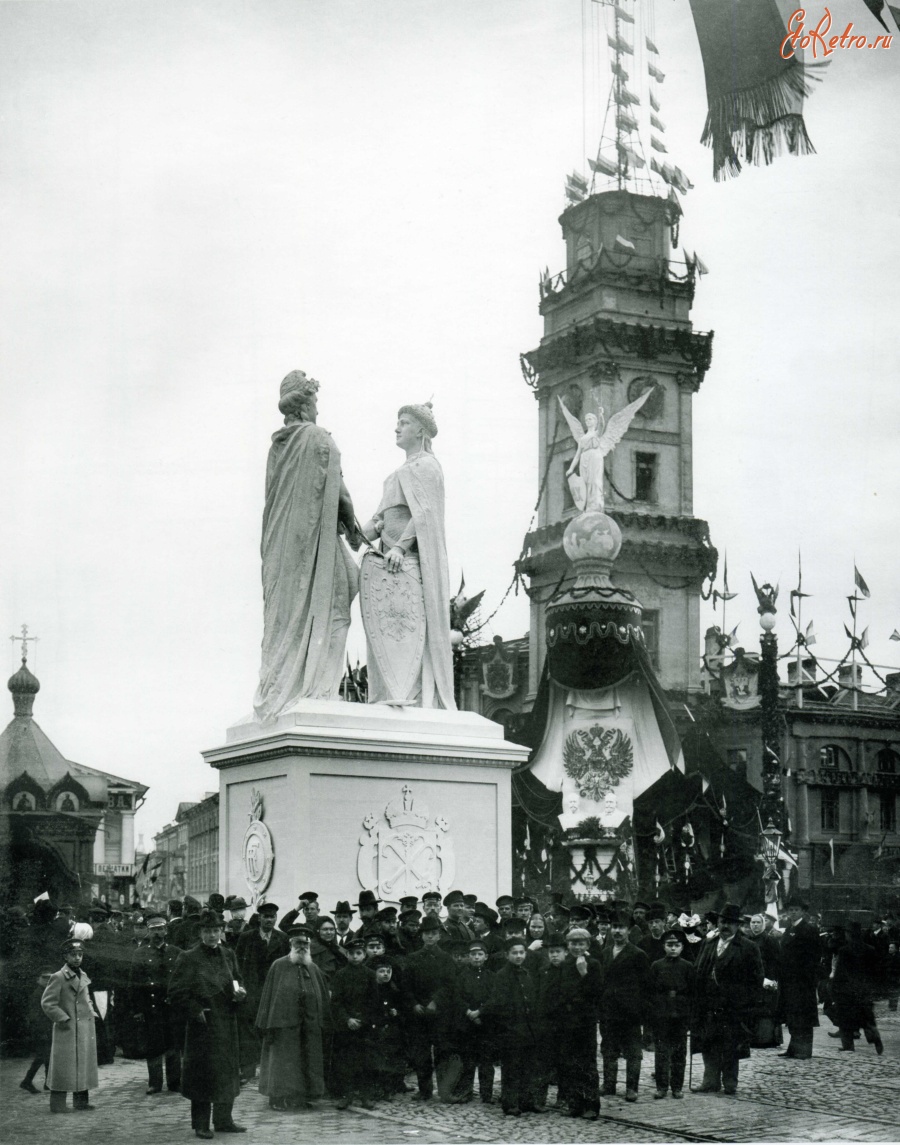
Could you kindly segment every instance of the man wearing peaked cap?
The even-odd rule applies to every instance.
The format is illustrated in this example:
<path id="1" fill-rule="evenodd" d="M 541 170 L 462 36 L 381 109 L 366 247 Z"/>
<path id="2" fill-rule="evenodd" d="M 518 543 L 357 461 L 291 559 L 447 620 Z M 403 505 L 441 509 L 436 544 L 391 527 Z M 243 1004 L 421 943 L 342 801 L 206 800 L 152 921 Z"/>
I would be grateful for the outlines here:
<path id="1" fill-rule="evenodd" d="M 265 981 L 270 967 L 277 959 L 287 956 L 290 946 L 287 936 L 275 926 L 279 911 L 277 903 L 265 902 L 257 905 L 259 928 L 246 928 L 239 937 L 236 950 L 237 961 L 247 993 L 247 1005 L 241 1008 L 240 1052 L 242 1080 L 251 1080 L 255 1077 L 260 1055 L 260 1043 L 255 1024 L 256 1015 Z"/>
<path id="2" fill-rule="evenodd" d="M 406 909 L 399 915 L 400 927 L 399 938 L 404 956 L 407 956 L 422 948 L 422 941 L 419 932 L 422 915 L 417 909 Z"/>
<path id="3" fill-rule="evenodd" d="M 423 893 L 422 900 L 423 911 L 425 915 L 432 915 L 439 916 L 442 902 L 442 896 L 437 890 L 430 890 Z"/>
<path id="4" fill-rule="evenodd" d="M 67 1113 L 67 1092 L 73 1092 L 73 1107 L 75 1111 L 87 1111 L 95 1108 L 89 1104 L 89 1090 L 98 1086 L 97 1057 L 94 1014 L 89 992 L 90 980 L 81 968 L 84 950 L 83 942 L 70 938 L 61 944 L 65 963 L 62 968 L 51 976 L 41 998 L 41 1008 L 53 1024 L 51 1053 L 46 1077 L 50 1093 L 50 1113 Z"/>
<path id="5" fill-rule="evenodd" d="M 498 897 L 495 904 L 501 922 L 513 916 L 515 909 L 515 899 L 510 895 L 505 894 Z"/>
<path id="6" fill-rule="evenodd" d="M 763 979 L 762 964 L 756 945 L 739 933 L 741 910 L 736 904 L 726 904 L 718 917 L 718 934 L 704 943 L 696 960 L 696 984 L 692 1022 L 693 1044 L 699 1047 L 703 1057 L 704 1073 L 698 1092 L 717 1092 L 721 1089 L 730 1096 L 736 1092 L 740 1057 L 749 1055 L 749 1034 Z"/>
<path id="7" fill-rule="evenodd" d="M 413 895 L 401 897 L 399 901 L 399 910 L 400 912 L 417 909 L 419 901 L 417 897 Z"/>
<path id="8" fill-rule="evenodd" d="M 467 944 L 476 936 L 465 920 L 467 916 L 467 911 L 463 893 L 458 890 L 453 890 L 443 900 L 448 912 L 448 917 L 444 924 L 444 937 L 441 943 L 463 942 Z"/>
<path id="9" fill-rule="evenodd" d="M 145 915 L 149 933 L 149 942 L 136 950 L 132 959 L 126 995 L 134 1017 L 140 1022 L 145 1040 L 144 1048 L 148 1070 L 148 1096 L 162 1092 L 164 1064 L 167 1085 L 170 1091 L 179 1091 L 181 1076 L 181 1045 L 184 1033 L 182 1015 L 174 1013 L 168 998 L 168 987 L 181 950 L 167 942 L 166 923 L 164 916 L 155 913 Z"/>
<path id="10" fill-rule="evenodd" d="M 637 1102 L 642 1056 L 642 1023 L 647 1019 L 650 981 L 650 964 L 645 952 L 629 941 L 629 919 L 627 911 L 614 912 L 610 916 L 610 937 L 604 946 L 601 961 L 603 976 L 600 998 L 601 1053 L 603 1060 L 603 1092 L 611 1097 L 616 1091 L 619 1056 L 624 1057 L 626 1064 L 626 1101 Z"/>

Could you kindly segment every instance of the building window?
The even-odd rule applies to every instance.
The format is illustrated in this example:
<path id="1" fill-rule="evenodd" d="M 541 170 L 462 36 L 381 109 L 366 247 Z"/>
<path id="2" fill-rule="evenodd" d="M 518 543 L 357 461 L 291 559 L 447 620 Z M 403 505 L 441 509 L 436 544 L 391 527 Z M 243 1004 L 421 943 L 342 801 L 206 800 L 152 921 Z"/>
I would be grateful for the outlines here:
<path id="1" fill-rule="evenodd" d="M 852 770 L 850 758 L 844 750 L 836 745 L 827 745 L 819 749 L 819 765 L 821 768 L 845 770 Z"/>
<path id="2" fill-rule="evenodd" d="M 885 748 L 878 752 L 876 759 L 876 763 L 877 771 L 883 774 L 896 774 L 900 769 L 898 765 L 900 758 L 896 752 L 891 749 Z"/>
<path id="3" fill-rule="evenodd" d="M 896 829 L 896 814 L 895 797 L 893 793 L 888 793 L 882 792 L 880 795 L 880 827 L 883 832 L 888 832 L 893 833 Z"/>
<path id="4" fill-rule="evenodd" d="M 643 611 L 641 623 L 645 646 L 652 666 L 658 670 L 660 665 L 659 658 L 660 614 L 659 610 L 648 610 Z"/>
<path id="5" fill-rule="evenodd" d="M 839 805 L 839 792 L 834 790 L 822 790 L 820 794 L 821 806 L 821 827 L 823 831 L 840 831 Z"/>
<path id="6" fill-rule="evenodd" d="M 658 455 L 650 453 L 634 453 L 634 478 L 635 500 L 652 503 L 657 501 L 657 479 Z"/>

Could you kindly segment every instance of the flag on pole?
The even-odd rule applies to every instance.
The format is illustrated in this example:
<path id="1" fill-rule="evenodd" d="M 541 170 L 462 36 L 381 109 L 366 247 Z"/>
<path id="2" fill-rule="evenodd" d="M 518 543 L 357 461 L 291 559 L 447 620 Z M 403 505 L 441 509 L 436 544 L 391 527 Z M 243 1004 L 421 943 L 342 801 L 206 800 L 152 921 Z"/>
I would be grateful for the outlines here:
<path id="1" fill-rule="evenodd" d="M 617 234 L 614 243 L 615 247 L 622 250 L 633 253 L 636 249 L 634 243 Z"/>
<path id="2" fill-rule="evenodd" d="M 869 645 L 868 625 L 864 630 L 858 642 L 858 646 L 861 651 L 864 651 Z"/>
<path id="3" fill-rule="evenodd" d="M 653 838 L 654 843 L 659 847 L 664 841 L 666 836 L 663 828 L 658 819 L 657 819 L 655 824 L 656 828 Z"/>
<path id="4" fill-rule="evenodd" d="M 661 131 L 665 131 L 665 124 L 659 118 L 655 113 L 651 113 L 650 118 L 651 125 L 657 129 Z"/>
<path id="5" fill-rule="evenodd" d="M 588 162 L 591 168 L 594 172 L 609 176 L 614 176 L 618 169 L 616 163 L 599 155 L 596 159 L 589 159 Z"/>
<path id="6" fill-rule="evenodd" d="M 701 793 L 705 794 L 708 789 L 710 785 L 706 777 L 701 775 Z"/>
<path id="7" fill-rule="evenodd" d="M 855 586 L 857 587 L 864 598 L 870 598 L 870 591 L 864 579 L 855 565 L 854 566 L 854 574 Z"/>
<path id="8" fill-rule="evenodd" d="M 667 153 L 667 148 L 663 142 L 654 135 L 651 135 L 651 147 L 658 152 L 663 153 Z"/>
<path id="9" fill-rule="evenodd" d="M 833 836 L 829 841 L 829 864 L 832 877 L 834 877 L 835 873 L 834 844 Z"/>
<path id="10" fill-rule="evenodd" d="M 660 83 L 664 82 L 665 78 L 665 73 L 664 73 L 652 63 L 648 63 L 647 69 L 649 74 Z"/>
<path id="11" fill-rule="evenodd" d="M 816 643 L 816 637 L 813 630 L 813 621 L 810 621 L 806 629 L 806 631 L 803 637 L 803 642 L 807 647 Z"/>
<path id="12" fill-rule="evenodd" d="M 803 100 L 811 92 L 811 80 L 818 78 L 798 52 L 785 59 L 780 49 L 788 33 L 777 0 L 689 0 L 701 53 L 707 90 L 708 111 L 701 142 L 712 148 L 714 179 L 739 175 L 743 162 L 768 165 L 782 153 L 807 154 L 814 151 L 803 120 Z"/>
<path id="13" fill-rule="evenodd" d="M 895 641 L 900 641 L 900 633 L 896 628 L 892 633 L 889 639 Z"/>
<path id="14" fill-rule="evenodd" d="M 879 844 L 874 853 L 873 857 L 875 860 L 879 860 L 882 857 L 884 844 L 887 836 L 885 832 Z"/>
<path id="15" fill-rule="evenodd" d="M 652 107 L 654 111 L 660 111 L 660 104 L 658 99 L 652 91 L 651 91 L 649 95 L 649 100 Z"/>
<path id="16" fill-rule="evenodd" d="M 655 54 L 659 54 L 659 50 L 650 38 L 645 36 L 645 44 L 648 50 L 649 51 Z"/>
<path id="17" fill-rule="evenodd" d="M 710 273 L 707 267 L 703 262 L 695 251 L 693 257 L 694 264 L 699 275 L 704 275 Z"/>

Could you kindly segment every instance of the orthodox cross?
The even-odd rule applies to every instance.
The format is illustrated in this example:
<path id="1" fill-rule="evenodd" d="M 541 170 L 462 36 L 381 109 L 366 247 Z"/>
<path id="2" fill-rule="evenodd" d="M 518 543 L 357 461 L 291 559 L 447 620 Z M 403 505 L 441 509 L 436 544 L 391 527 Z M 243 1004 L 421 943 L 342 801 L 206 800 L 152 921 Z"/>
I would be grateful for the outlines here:
<path id="1" fill-rule="evenodd" d="M 37 642 L 39 638 L 34 636 L 28 636 L 28 626 L 23 623 L 21 636 L 9 636 L 12 642 L 20 641 L 22 644 L 21 657 L 23 666 L 27 661 L 27 645 L 28 641 Z"/>

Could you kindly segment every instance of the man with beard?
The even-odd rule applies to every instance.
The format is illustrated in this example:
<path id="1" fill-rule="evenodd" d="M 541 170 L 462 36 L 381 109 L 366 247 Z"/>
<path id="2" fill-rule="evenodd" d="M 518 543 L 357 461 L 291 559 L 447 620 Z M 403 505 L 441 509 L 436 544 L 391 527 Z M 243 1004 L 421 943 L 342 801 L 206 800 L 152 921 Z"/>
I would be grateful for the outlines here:
<path id="1" fill-rule="evenodd" d="M 248 927 L 239 938 L 236 955 L 243 982 L 247 992 L 247 1005 L 242 1009 L 240 1029 L 240 1058 L 241 1080 L 246 1081 L 254 1079 L 259 1060 L 260 1048 L 255 1026 L 255 1021 L 260 999 L 269 968 L 277 959 L 286 956 L 289 951 L 288 938 L 275 925 L 279 909 L 276 903 L 262 903 L 257 908 L 259 923 L 258 929 Z"/>
<path id="2" fill-rule="evenodd" d="M 181 1070 L 180 1037 L 183 1033 L 183 1023 L 173 1011 L 168 999 L 168 989 L 172 971 L 181 951 L 166 943 L 166 919 L 163 915 L 153 914 L 146 917 L 150 942 L 136 950 L 130 969 L 128 995 L 133 1014 L 133 1022 L 143 1024 L 149 1084 L 148 1096 L 162 1092 L 164 1059 L 167 1086 L 170 1092 L 179 1091 Z"/>
<path id="3" fill-rule="evenodd" d="M 806 1059 L 812 1058 L 813 1030 L 818 1024 L 817 974 L 821 955 L 819 931 L 809 920 L 809 905 L 805 902 L 796 898 L 787 908 L 788 927 L 781 937 L 779 945 L 780 1020 L 787 1025 L 790 1036 L 788 1047 L 780 1057 Z"/>
<path id="4" fill-rule="evenodd" d="M 704 1069 L 703 1080 L 696 1092 L 717 1092 L 721 1089 L 728 1095 L 736 1094 L 740 1057 L 749 1055 L 750 1028 L 763 976 L 761 959 L 756 946 L 738 933 L 741 913 L 737 904 L 727 904 L 718 916 L 717 935 L 705 941 L 696 961 L 696 984 L 691 1031 L 702 1054 Z"/>
<path id="5" fill-rule="evenodd" d="M 217 1132 L 243 1132 L 243 1127 L 235 1124 L 232 1114 L 233 1104 L 240 1091 L 239 1044 L 236 1010 L 247 998 L 234 956 L 222 942 L 223 922 L 215 912 L 206 910 L 198 918 L 200 943 L 180 955 L 171 973 L 169 987 L 169 1003 L 175 1012 L 184 1014 L 186 1023 L 181 1089 L 183 1096 L 191 1101 L 191 1122 L 197 1137 L 211 1140 L 210 1115 Z"/>
<path id="6" fill-rule="evenodd" d="M 269 969 L 261 996 L 256 1023 L 262 1041 L 259 1092 L 269 1098 L 269 1107 L 279 1110 L 310 1108 L 325 1093 L 323 1035 L 329 1024 L 329 995 L 326 980 L 313 961 L 309 949 L 314 932 L 307 926 L 294 926 L 289 933 L 290 950 L 288 955 L 273 962 Z"/>

